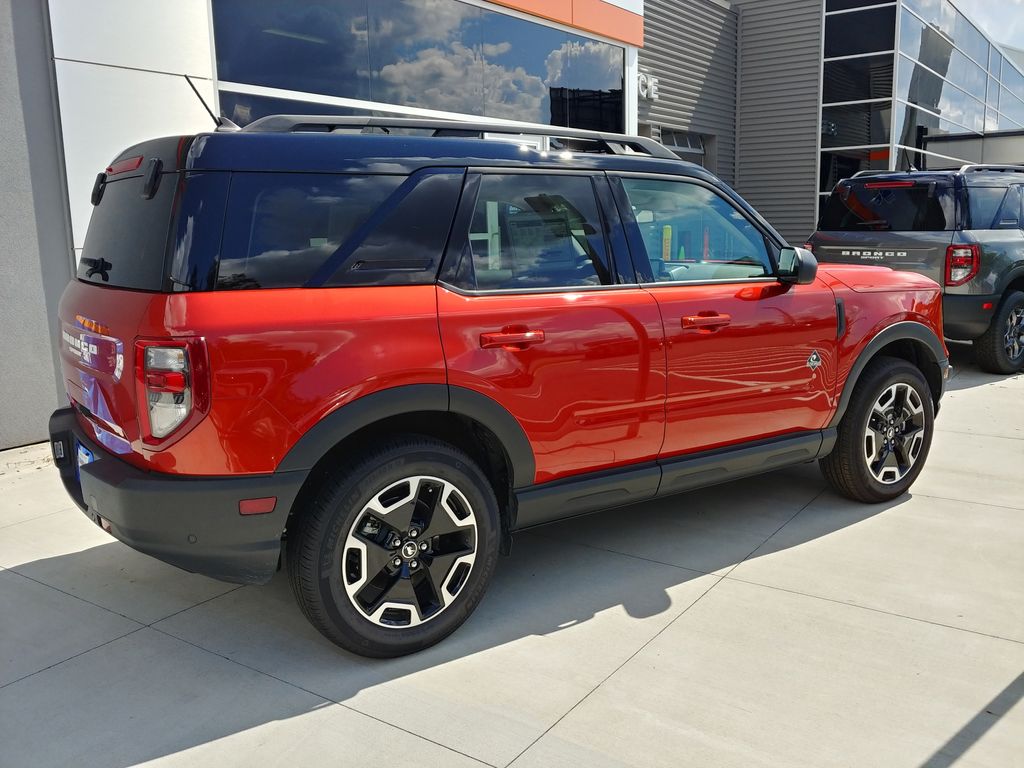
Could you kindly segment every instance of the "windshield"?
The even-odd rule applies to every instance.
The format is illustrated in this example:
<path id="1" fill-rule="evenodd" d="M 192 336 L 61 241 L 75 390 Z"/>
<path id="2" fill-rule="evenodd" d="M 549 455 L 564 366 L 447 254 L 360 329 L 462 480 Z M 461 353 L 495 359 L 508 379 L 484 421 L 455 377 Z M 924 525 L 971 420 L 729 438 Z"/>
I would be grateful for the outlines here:
<path id="1" fill-rule="evenodd" d="M 944 181 L 873 181 L 866 179 L 841 182 L 831 194 L 822 209 L 818 229 L 824 231 L 947 231 L 955 229 L 955 200 L 952 185 Z"/>

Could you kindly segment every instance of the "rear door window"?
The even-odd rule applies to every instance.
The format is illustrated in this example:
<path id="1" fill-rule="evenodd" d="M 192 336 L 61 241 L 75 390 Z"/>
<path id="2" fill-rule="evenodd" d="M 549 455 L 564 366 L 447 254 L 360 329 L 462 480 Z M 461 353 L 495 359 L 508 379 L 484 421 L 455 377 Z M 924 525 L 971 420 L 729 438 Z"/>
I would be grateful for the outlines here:
<path id="1" fill-rule="evenodd" d="M 830 195 L 822 210 L 818 229 L 824 231 L 868 232 L 873 231 L 949 231 L 955 229 L 956 220 L 955 216 L 956 208 L 952 186 L 949 182 L 935 181 L 918 182 L 910 181 L 858 181 L 841 182 Z"/>
<path id="2" fill-rule="evenodd" d="M 613 282 L 603 224 L 591 177 L 581 175 L 506 174 L 486 174 L 481 177 L 469 230 L 468 247 L 460 262 L 457 281 L 460 287 L 483 290 L 505 290 L 599 286 Z"/>
<path id="3" fill-rule="evenodd" d="M 143 196 L 144 175 L 140 175 L 107 182 L 102 186 L 102 195 L 93 211 L 77 272 L 78 279 L 102 285 L 148 291 L 161 291 L 164 287 L 166 251 L 178 173 L 163 173 L 152 197 Z"/>

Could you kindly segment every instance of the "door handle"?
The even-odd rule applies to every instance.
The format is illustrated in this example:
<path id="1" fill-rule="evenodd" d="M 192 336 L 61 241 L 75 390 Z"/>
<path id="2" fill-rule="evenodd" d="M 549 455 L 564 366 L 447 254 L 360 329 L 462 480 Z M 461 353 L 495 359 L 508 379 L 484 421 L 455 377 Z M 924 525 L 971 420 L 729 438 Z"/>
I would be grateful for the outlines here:
<path id="1" fill-rule="evenodd" d="M 480 346 L 485 349 L 492 348 L 506 348 L 516 350 L 521 350 L 545 340 L 545 334 L 543 330 L 504 330 L 492 332 L 480 333 Z"/>
<path id="2" fill-rule="evenodd" d="M 731 323 L 731 316 L 727 314 L 712 313 L 708 312 L 695 315 L 681 317 L 681 327 L 684 329 L 692 329 L 715 330 Z"/>

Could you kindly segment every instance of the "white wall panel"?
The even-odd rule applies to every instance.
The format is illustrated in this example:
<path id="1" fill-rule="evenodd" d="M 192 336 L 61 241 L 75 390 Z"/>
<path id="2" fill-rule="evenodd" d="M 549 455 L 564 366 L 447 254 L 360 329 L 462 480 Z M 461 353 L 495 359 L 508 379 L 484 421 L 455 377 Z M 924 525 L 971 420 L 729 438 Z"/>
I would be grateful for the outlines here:
<path id="1" fill-rule="evenodd" d="M 126 147 L 150 138 L 212 130 L 213 122 L 200 101 L 182 76 L 170 75 L 57 60 L 56 68 L 74 244 L 76 248 L 82 247 L 91 210 L 90 195 L 96 174 L 101 171 Z M 213 89 L 211 80 L 193 80 L 209 104 L 213 105 Z"/>
<path id="2" fill-rule="evenodd" d="M 211 41 L 206 0 L 49 0 L 54 57 L 150 70 L 187 74 L 212 79 Z"/>

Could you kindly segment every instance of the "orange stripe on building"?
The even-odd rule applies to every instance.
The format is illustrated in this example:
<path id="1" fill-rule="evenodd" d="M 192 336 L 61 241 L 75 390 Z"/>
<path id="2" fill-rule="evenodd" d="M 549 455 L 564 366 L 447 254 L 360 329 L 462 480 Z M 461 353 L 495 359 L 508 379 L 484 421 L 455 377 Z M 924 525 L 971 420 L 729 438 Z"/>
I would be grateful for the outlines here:
<path id="1" fill-rule="evenodd" d="M 589 32 L 597 34 L 631 45 L 643 46 L 643 16 L 624 9 L 603 0 L 492 0 L 495 4 L 505 6 L 531 15 L 565 24 Z"/>
<path id="2" fill-rule="evenodd" d="M 881 149 L 869 150 L 868 156 L 870 161 L 876 161 L 887 160 L 890 155 L 890 150 L 887 148 Z"/>

